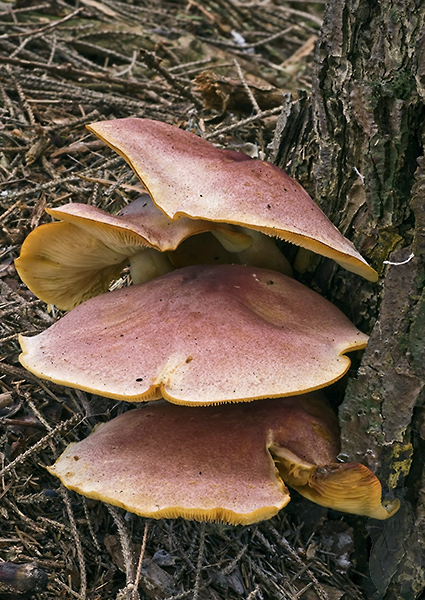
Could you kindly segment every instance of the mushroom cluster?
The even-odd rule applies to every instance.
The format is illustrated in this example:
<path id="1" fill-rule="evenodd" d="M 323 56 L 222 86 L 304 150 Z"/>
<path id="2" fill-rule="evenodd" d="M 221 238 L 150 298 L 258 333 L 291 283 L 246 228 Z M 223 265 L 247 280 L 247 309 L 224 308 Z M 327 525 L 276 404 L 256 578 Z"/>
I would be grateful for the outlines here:
<path id="1" fill-rule="evenodd" d="M 366 347 L 367 339 L 335 306 L 291 277 L 292 269 L 272 238 L 280 238 L 331 258 L 348 269 L 373 281 L 378 277 L 350 242 L 337 230 L 298 183 L 273 165 L 216 147 L 193 134 L 153 120 L 125 119 L 92 124 L 89 128 L 126 159 L 148 192 L 114 217 L 93 206 L 73 204 L 47 211 L 59 221 L 36 228 L 24 242 L 16 267 L 23 281 L 40 298 L 70 312 L 48 329 L 35 337 L 21 336 L 21 363 L 36 376 L 107 397 L 134 402 L 157 400 L 98 427 L 87 439 L 71 445 L 50 469 L 68 488 L 152 518 L 177 517 L 247 525 L 274 516 L 290 499 L 286 484 L 317 504 L 384 520 L 397 510 L 399 502 L 381 503 L 381 483 L 361 463 L 338 463 L 339 433 L 336 417 L 318 391 L 345 375 L 351 362 L 345 353 Z M 134 285 L 106 293 L 111 282 L 129 262 Z"/>

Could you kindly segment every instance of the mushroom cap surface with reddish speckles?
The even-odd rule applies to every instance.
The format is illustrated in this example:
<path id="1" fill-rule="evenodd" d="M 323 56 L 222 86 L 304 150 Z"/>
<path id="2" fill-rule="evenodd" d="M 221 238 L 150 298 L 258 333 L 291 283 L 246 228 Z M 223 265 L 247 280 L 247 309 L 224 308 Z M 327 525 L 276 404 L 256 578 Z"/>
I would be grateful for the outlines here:
<path id="1" fill-rule="evenodd" d="M 286 463 L 285 452 L 299 465 L 300 477 L 291 469 L 291 484 L 303 483 L 301 494 L 320 468 L 323 473 L 320 486 L 315 483 L 315 501 L 329 507 L 383 519 L 391 515 L 397 508 L 396 504 L 387 509 L 381 505 L 381 486 L 375 476 L 364 466 L 354 463 L 344 465 L 335 463 L 339 447 L 339 431 L 336 418 L 326 403 L 314 394 L 296 397 L 280 398 L 245 404 L 202 407 L 178 407 L 162 401 L 125 413 L 109 422 L 101 425 L 85 440 L 70 445 L 49 471 L 61 479 L 65 486 L 91 498 L 105 501 L 145 517 L 156 518 L 184 518 L 246 525 L 270 518 L 289 502 L 290 496 L 277 468 Z M 362 485 L 357 487 L 356 472 L 363 474 Z M 350 474 L 341 485 L 339 471 Z"/>
<path id="2" fill-rule="evenodd" d="M 367 263 L 350 242 L 341 234 L 309 196 L 302 186 L 283 171 L 270 163 L 252 159 L 238 152 L 218 149 L 207 141 L 189 132 L 158 121 L 134 118 L 128 118 L 93 123 L 87 127 L 124 158 L 142 181 L 157 206 L 172 219 L 187 217 L 241 225 L 293 243 L 333 259 L 345 268 L 373 281 L 377 280 L 377 273 Z"/>
<path id="3" fill-rule="evenodd" d="M 243 401 L 303 393 L 326 386 L 343 376 L 349 367 L 350 360 L 344 353 L 365 347 L 368 337 L 357 329 L 342 312 L 321 296 L 293 279 L 271 270 L 238 265 L 186 266 L 144 284 L 132 286 L 93 298 L 73 310 L 45 331 L 35 337 L 21 337 L 22 353 L 19 359 L 26 368 L 40 377 L 105 396 L 130 401 L 164 398 L 178 404 L 202 404 Z"/>

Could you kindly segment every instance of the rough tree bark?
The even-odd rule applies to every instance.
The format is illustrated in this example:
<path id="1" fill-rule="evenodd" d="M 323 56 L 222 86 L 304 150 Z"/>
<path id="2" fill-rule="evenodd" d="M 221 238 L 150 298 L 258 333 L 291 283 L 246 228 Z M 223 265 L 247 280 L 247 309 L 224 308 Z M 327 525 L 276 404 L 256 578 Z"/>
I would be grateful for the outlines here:
<path id="1" fill-rule="evenodd" d="M 369 564 L 372 583 L 366 597 L 392 599 L 416 599 L 425 588 L 425 535 L 425 413 L 424 409 L 425 359 L 425 162 L 423 158 L 425 101 L 425 2 L 421 0 L 330 0 L 318 44 L 312 96 L 302 97 L 281 116 L 279 142 L 275 147 L 274 161 L 297 177 L 344 234 L 352 240 L 381 276 L 379 284 L 369 284 L 337 268 L 329 261 L 316 261 L 305 275 L 310 283 L 344 309 L 360 328 L 372 335 L 357 374 L 350 377 L 340 410 L 344 458 L 365 463 L 379 475 L 389 493 L 404 500 L 398 515 L 386 522 L 369 524 L 372 546 Z"/>

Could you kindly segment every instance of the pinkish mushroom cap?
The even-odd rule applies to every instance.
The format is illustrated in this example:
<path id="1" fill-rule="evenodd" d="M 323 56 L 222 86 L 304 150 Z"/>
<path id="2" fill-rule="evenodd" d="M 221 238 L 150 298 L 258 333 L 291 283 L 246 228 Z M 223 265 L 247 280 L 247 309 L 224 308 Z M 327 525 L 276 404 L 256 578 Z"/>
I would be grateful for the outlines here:
<path id="1" fill-rule="evenodd" d="M 111 281 L 119 276 L 125 265 L 129 263 L 133 281 L 140 284 L 173 269 L 172 265 L 164 252 L 175 250 L 181 242 L 192 236 L 215 229 L 218 225 L 202 220 L 184 218 L 174 222 L 155 206 L 148 194 L 144 195 L 125 207 L 116 217 L 90 205 L 72 203 L 55 209 L 51 208 L 46 211 L 60 221 L 43 225 L 31 232 L 24 242 L 20 256 L 15 262 L 16 268 L 22 280 L 37 297 L 64 310 L 70 310 L 85 300 L 107 291 Z M 220 226 L 219 233 L 229 244 L 233 241 L 240 248 L 248 247 L 252 241 L 249 237 L 229 226 Z"/>
<path id="2" fill-rule="evenodd" d="M 312 395 L 243 404 L 192 408 L 175 406 L 162 401 L 128 412 L 100 426 L 85 440 L 70 445 L 49 471 L 61 479 L 64 485 L 86 496 L 113 504 L 145 517 L 207 520 L 246 525 L 270 518 L 288 503 L 290 497 L 284 483 L 285 453 L 289 455 L 305 469 L 323 473 L 320 487 L 315 484 L 315 501 L 335 509 L 385 519 L 398 509 L 397 502 L 386 508 L 381 505 L 381 486 L 375 475 L 358 463 L 336 464 L 336 457 L 339 450 L 339 431 L 335 416 L 324 401 Z M 290 484 L 296 486 L 298 480 L 293 467 Z M 355 473 L 365 471 L 369 475 L 358 481 Z M 303 477 L 303 488 L 308 488 L 311 477 Z M 345 477 L 344 485 L 340 485 L 340 471 Z"/>
<path id="3" fill-rule="evenodd" d="M 34 337 L 21 337 L 22 353 L 19 359 L 26 368 L 40 377 L 112 398 L 135 401 L 165 398 L 177 404 L 206 404 L 299 394 L 326 386 L 343 376 L 351 365 L 344 353 L 365 347 L 368 337 L 357 329 L 340 310 L 319 295 L 291 278 L 270 270 L 237 265 L 187 266 L 144 284 L 132 286 L 93 298 L 73 310 L 44 332 Z"/>
<path id="4" fill-rule="evenodd" d="M 161 122 L 147 119 L 128 118 L 94 123 L 87 127 L 124 158 L 142 181 L 157 206 L 172 219 L 187 217 L 241 225 L 293 243 L 333 259 L 345 268 L 373 281 L 377 281 L 377 274 L 367 263 L 350 242 L 334 226 L 309 196 L 300 184 L 274 165 L 250 158 L 237 152 L 219 149 L 196 135 Z"/>

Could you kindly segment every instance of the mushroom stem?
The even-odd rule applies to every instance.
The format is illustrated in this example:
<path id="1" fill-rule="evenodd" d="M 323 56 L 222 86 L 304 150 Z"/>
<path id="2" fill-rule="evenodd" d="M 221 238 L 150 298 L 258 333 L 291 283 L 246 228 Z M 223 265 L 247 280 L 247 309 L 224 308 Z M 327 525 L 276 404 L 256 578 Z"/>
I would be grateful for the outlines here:
<path id="1" fill-rule="evenodd" d="M 215 237 L 227 251 L 235 255 L 232 262 L 271 269 L 292 277 L 294 273 L 289 262 L 276 245 L 274 239 L 260 232 L 244 227 L 238 227 L 238 231 L 224 230 L 212 230 L 211 232 Z"/>
<path id="2" fill-rule="evenodd" d="M 221 228 L 223 229 L 212 229 L 211 232 L 220 243 L 224 249 L 231 253 L 238 253 L 247 249 L 252 245 L 252 232 L 248 230 L 246 234 L 236 230 Z"/>
<path id="3" fill-rule="evenodd" d="M 165 253 L 163 253 L 154 249 L 145 249 L 130 257 L 130 272 L 133 283 L 138 284 L 147 282 L 155 278 L 165 274 L 173 270 L 173 266 Z"/>
<path id="4" fill-rule="evenodd" d="M 294 261 L 293 266 L 297 272 L 302 274 L 306 272 L 310 267 L 314 260 L 315 255 L 312 251 L 305 248 L 299 248 Z"/>
<path id="5" fill-rule="evenodd" d="M 241 231 L 251 236 L 252 240 L 251 246 L 243 250 L 238 252 L 237 256 L 240 263 L 258 267 L 271 269 L 279 272 L 291 277 L 293 276 L 293 270 L 288 260 L 277 246 L 274 239 L 260 232 L 241 227 Z"/>

